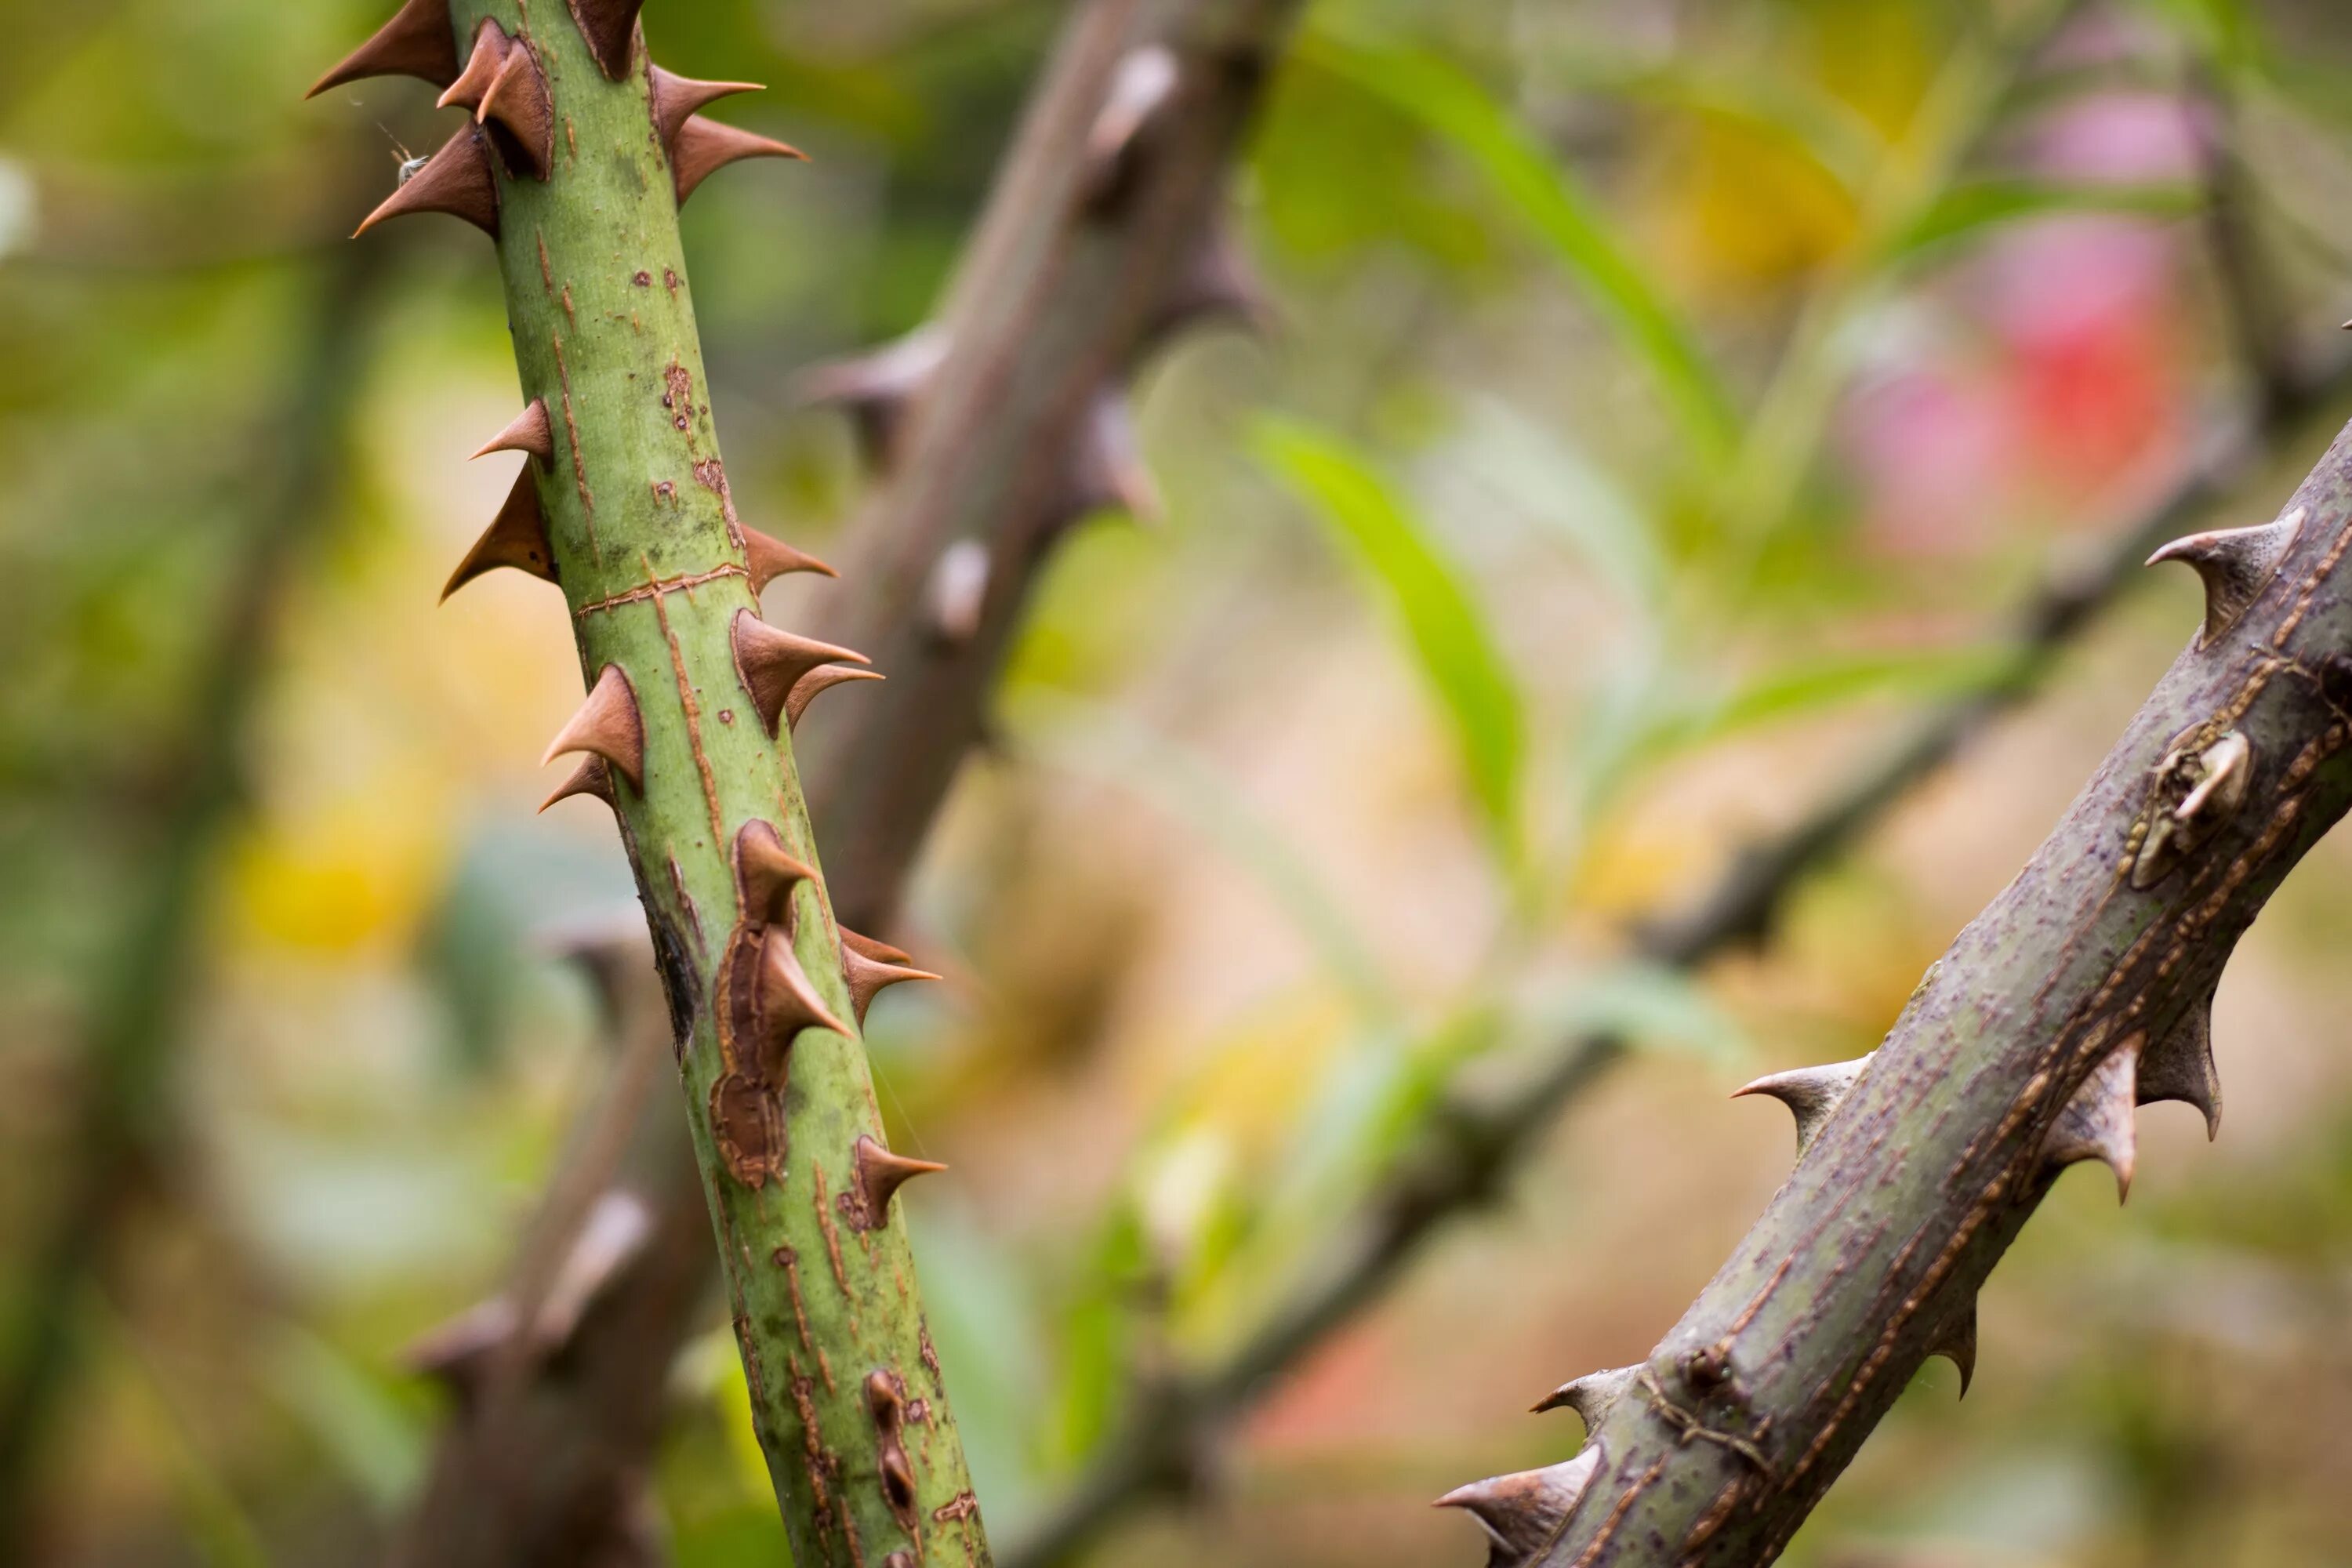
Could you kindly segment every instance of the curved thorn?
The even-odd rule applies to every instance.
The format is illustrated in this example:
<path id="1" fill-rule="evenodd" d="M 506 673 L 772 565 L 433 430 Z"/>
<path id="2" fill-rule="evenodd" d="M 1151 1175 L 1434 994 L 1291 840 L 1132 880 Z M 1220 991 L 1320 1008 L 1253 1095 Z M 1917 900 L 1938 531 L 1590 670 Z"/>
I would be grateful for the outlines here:
<path id="1" fill-rule="evenodd" d="M 446 584 L 441 598 L 443 604 L 458 590 L 487 573 L 502 568 L 516 569 L 552 584 L 558 580 L 534 477 L 528 467 L 521 472 L 496 519 L 466 555 Z"/>
<path id="2" fill-rule="evenodd" d="M 761 1004 L 772 1045 L 781 1049 L 805 1028 L 821 1028 L 855 1039 L 856 1032 L 840 1021 L 819 996 L 798 961 L 790 932 L 779 925 L 770 927 L 762 946 L 761 974 Z"/>
<path id="3" fill-rule="evenodd" d="M 642 719 L 631 683 L 618 664 L 606 664 L 583 705 L 558 734 L 541 760 L 541 767 L 566 753 L 585 753 L 604 759 L 635 789 L 642 792 L 645 741 Z"/>
<path id="4" fill-rule="evenodd" d="M 905 965 L 912 963 L 911 955 L 903 950 L 890 944 L 842 927 L 837 930 L 843 945 L 867 958 L 882 963 Z"/>
<path id="5" fill-rule="evenodd" d="M 753 610 L 740 610 L 734 620 L 732 641 L 740 678 L 770 734 L 775 735 L 793 687 L 812 669 L 832 663 L 868 664 L 868 659 L 854 651 L 796 636 L 765 623 Z"/>
<path id="6" fill-rule="evenodd" d="M 1473 1514 L 1490 1539 L 1489 1568 L 1523 1568 L 1552 1542 L 1589 1488 L 1603 1459 L 1602 1446 L 1590 1441 L 1572 1459 L 1547 1468 L 1497 1477 L 1462 1487 L 1435 1500 L 1433 1507 L 1462 1509 Z"/>
<path id="7" fill-rule="evenodd" d="M 2137 1067 L 2137 1095 L 2141 1105 L 2170 1100 L 2188 1103 L 2202 1112 L 2209 1131 L 2209 1142 L 2218 1137 L 2221 1109 L 2221 1088 L 2213 1057 L 2210 997 L 2197 1000 L 2169 1032 L 2156 1040 L 2143 1051 Z"/>
<path id="8" fill-rule="evenodd" d="M 1733 1092 L 1732 1099 L 1762 1094 L 1778 1100 L 1789 1106 L 1796 1123 L 1799 1155 L 1802 1154 L 1873 1059 L 1867 1056 L 1854 1060 L 1795 1069 L 1761 1078 Z"/>
<path id="9" fill-rule="evenodd" d="M 921 1175 L 944 1172 L 949 1168 L 942 1163 L 908 1158 L 894 1153 L 870 1137 L 861 1135 L 856 1146 L 856 1178 L 865 1200 L 866 1215 L 870 1226 L 876 1229 L 887 1223 L 890 1200 L 906 1183 Z"/>
<path id="10" fill-rule="evenodd" d="M 579 796 L 593 797 L 617 810 L 618 803 L 612 784 L 609 766 L 602 757 L 591 756 L 584 760 L 575 772 L 545 800 L 537 810 L 542 814 L 563 800 Z"/>
<path id="11" fill-rule="evenodd" d="M 1173 98 L 1181 79 L 1180 63 L 1172 48 L 1157 44 L 1131 49 L 1118 61 L 1104 101 L 1087 134 L 1085 152 L 1084 192 L 1089 205 L 1110 201 L 1124 185 L 1134 152 L 1148 127 Z"/>
<path id="12" fill-rule="evenodd" d="M 2145 1036 L 2130 1036 L 2099 1063 L 2053 1123 L 2042 1148 L 2043 1169 L 2053 1173 L 2088 1158 L 2107 1163 L 2116 1176 L 2119 1202 L 2127 1198 L 2136 1163 L 2137 1072 Z"/>
<path id="13" fill-rule="evenodd" d="M 1642 1369 L 1637 1365 L 1595 1372 L 1565 1384 L 1531 1408 L 1531 1413 L 1541 1414 L 1565 1407 L 1576 1412 L 1589 1431 L 1596 1429 L 1602 1418 L 1630 1387 Z"/>
<path id="14" fill-rule="evenodd" d="M 461 130 L 364 219 L 353 236 L 362 235 L 389 218 L 419 213 L 440 212 L 461 217 L 496 238 L 499 232 L 499 200 L 488 152 L 479 130 L 470 125 Z"/>
<path id="15" fill-rule="evenodd" d="M 762 84 L 701 80 L 679 76 L 656 65 L 650 68 L 652 112 L 657 135 L 675 159 L 677 139 L 686 121 L 707 105 L 730 96 L 765 90 Z"/>
<path id="16" fill-rule="evenodd" d="M 734 864 L 742 918 L 762 923 L 777 923 L 784 921 L 789 894 L 801 883 L 817 881 L 818 873 L 789 853 L 774 826 L 754 819 L 739 831 L 734 847 Z"/>
<path id="17" fill-rule="evenodd" d="M 1928 1351 L 1929 1357 L 1942 1356 L 1951 1361 L 1958 1372 L 1960 1382 L 1959 1398 L 1965 1399 L 1971 1384 L 1978 1357 L 1978 1311 L 1972 1301 L 1962 1319 L 1945 1332 Z"/>
<path id="18" fill-rule="evenodd" d="M 2207 611 L 2199 646 L 2210 645 L 2241 618 L 2275 575 L 2307 516 L 2307 508 L 2298 507 L 2277 521 L 2264 525 L 2191 534 L 2165 545 L 2148 558 L 2149 566 L 2179 560 L 2196 570 L 2206 589 Z"/>
<path id="19" fill-rule="evenodd" d="M 936 325 L 926 325 L 887 345 L 868 353 L 817 365 L 799 377 L 795 390 L 802 404 L 838 404 L 854 422 L 866 459 L 877 466 L 887 461 L 908 410 L 949 353 L 949 335 Z"/>
<path id="20" fill-rule="evenodd" d="M 785 707 L 785 722 L 788 730 L 795 731 L 810 705 L 818 695 L 841 684 L 862 681 L 882 681 L 887 678 L 874 670 L 852 667 L 827 666 L 812 670 L 794 684 L 787 697 Z"/>
<path id="21" fill-rule="evenodd" d="M 844 974 L 851 993 L 854 1013 L 862 1030 L 872 1001 L 884 990 L 904 983 L 940 980 L 940 975 L 902 964 L 870 958 L 845 942 L 842 951 Z"/>
<path id="22" fill-rule="evenodd" d="M 1069 516 L 1081 517 L 1098 510 L 1124 510 L 1144 524 L 1158 522 L 1164 517 L 1164 504 L 1142 456 L 1130 405 L 1122 388 L 1107 388 L 1093 399 L 1072 461 L 1066 506 Z"/>
<path id="23" fill-rule="evenodd" d="M 805 161 L 806 154 L 786 143 L 695 114 L 681 125 L 671 149 L 677 199 L 681 206 L 711 174 L 730 163 L 751 158 L 772 157 Z"/>
<path id="24" fill-rule="evenodd" d="M 840 574 L 824 562 L 755 530 L 742 528 L 752 593 L 758 595 L 778 577 L 797 573 L 809 573 L 837 579 Z"/>
<path id="25" fill-rule="evenodd" d="M 509 49 L 509 39 L 495 19 L 486 17 L 478 29 L 474 47 L 458 76 L 436 100 L 437 109 L 457 105 L 472 110 L 480 104 L 494 84 Z"/>
<path id="26" fill-rule="evenodd" d="M 570 6 L 578 27 L 588 43 L 593 56 L 608 79 L 617 81 L 625 78 L 634 58 L 637 20 L 645 0 L 570 0 Z"/>
<path id="27" fill-rule="evenodd" d="M 522 451 L 544 463 L 551 464 L 555 455 L 550 412 L 544 399 L 535 399 L 522 414 L 472 456 L 474 460 L 501 451 Z"/>
<path id="28" fill-rule="evenodd" d="M 440 87 L 457 78 L 459 68 L 448 0 L 407 0 L 399 12 L 365 43 L 325 74 L 310 89 L 306 97 L 313 98 L 337 86 L 381 76 L 409 75 Z"/>
<path id="29" fill-rule="evenodd" d="M 618 1186 L 601 1194 L 580 1227 L 546 1291 L 530 1329 L 530 1348 L 541 1357 L 554 1356 L 569 1345 L 592 1310 L 623 1271 L 644 1253 L 655 1232 L 655 1217 L 645 1197 Z"/>
<path id="30" fill-rule="evenodd" d="M 477 123 L 495 124 L 507 133 L 512 146 L 523 153 L 527 174 L 544 182 L 551 173 L 554 151 L 554 118 L 551 100 L 545 74 L 529 46 L 518 44 L 511 47 L 476 110 Z"/>

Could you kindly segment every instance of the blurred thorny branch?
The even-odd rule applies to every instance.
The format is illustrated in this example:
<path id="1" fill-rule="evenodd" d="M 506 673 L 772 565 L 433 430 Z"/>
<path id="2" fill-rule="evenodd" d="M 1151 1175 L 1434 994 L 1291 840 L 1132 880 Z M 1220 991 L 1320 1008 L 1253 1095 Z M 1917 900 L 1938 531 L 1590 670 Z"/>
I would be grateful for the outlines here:
<path id="1" fill-rule="evenodd" d="M 316 522 L 333 514 L 340 450 L 367 361 L 367 335 L 401 258 L 387 249 L 334 246 L 312 261 L 308 329 L 250 486 L 255 500 L 232 542 L 225 597 L 208 612 L 208 628 L 190 666 L 181 732 L 165 740 L 174 762 L 156 773 L 169 790 L 154 805 L 154 843 L 88 990 L 62 1149 L 70 1154 L 0 1350 L 0 1562 L 36 1562 L 37 1492 L 48 1444 L 89 1350 L 78 1321 L 89 1293 L 101 1283 L 167 1133 L 173 1068 L 205 896 L 222 837 L 246 800 L 252 721 L 272 674 L 273 628 L 308 557 L 321 544 Z"/>

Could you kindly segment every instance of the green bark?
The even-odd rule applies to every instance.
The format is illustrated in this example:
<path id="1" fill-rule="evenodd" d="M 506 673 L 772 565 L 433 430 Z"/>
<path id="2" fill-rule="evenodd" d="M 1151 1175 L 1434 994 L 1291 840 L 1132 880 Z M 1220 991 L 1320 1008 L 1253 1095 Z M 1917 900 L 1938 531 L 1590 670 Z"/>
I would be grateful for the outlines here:
<path id="1" fill-rule="evenodd" d="M 694 1137 L 726 1271 L 756 1426 L 801 1568 L 829 1564 L 985 1563 L 988 1552 L 896 1209 L 866 1202 L 856 1150 L 885 1140 L 861 1041 L 791 1011 L 791 961 L 834 1019 L 855 1016 L 837 931 L 821 879 L 780 882 L 781 905 L 765 909 L 757 861 L 745 872 L 739 846 L 766 844 L 812 868 L 818 865 L 787 731 L 772 737 L 754 683 L 739 668 L 739 620 L 759 614 L 746 534 L 729 499 L 680 243 L 671 154 L 657 130 L 643 47 L 615 82 L 602 68 L 574 14 L 634 16 L 634 5 L 583 0 L 456 0 L 449 17 L 463 61 L 486 18 L 530 47 L 547 85 L 552 155 L 543 182 L 503 142 L 496 174 L 498 247 L 525 399 L 545 402 L 552 459 L 531 459 L 548 546 L 591 689 L 620 670 L 642 729 L 642 786 L 613 766 L 609 789 L 661 959 Z"/>

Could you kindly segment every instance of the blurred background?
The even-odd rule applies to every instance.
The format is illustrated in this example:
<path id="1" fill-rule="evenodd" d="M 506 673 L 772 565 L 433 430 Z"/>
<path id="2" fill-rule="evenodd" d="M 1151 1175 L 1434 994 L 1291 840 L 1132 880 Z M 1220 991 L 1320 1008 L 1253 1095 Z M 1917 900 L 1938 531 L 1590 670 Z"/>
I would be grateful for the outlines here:
<path id="1" fill-rule="evenodd" d="M 1560 1380 L 1645 1356 L 1783 1178 L 1792 1139 L 1777 1107 L 1725 1096 L 1758 1073 L 1866 1052 L 1956 931 L 2022 863 L 2197 623 L 2189 575 L 2097 573 L 2221 442 L 2246 459 L 2176 531 L 2266 521 L 2352 407 L 2335 328 L 2352 305 L 2352 18 L 2317 0 L 1322 0 L 1294 39 L 1233 183 L 1235 232 L 1268 296 L 1265 322 L 1191 331 L 1144 364 L 1134 392 L 1160 521 L 1097 516 L 1066 539 L 890 934 L 949 984 L 878 1001 L 870 1031 L 895 1146 L 954 1166 L 910 1204 L 933 1328 L 999 1545 L 1045 1531 L 1149 1392 L 1249 1344 L 1425 1125 L 1595 1030 L 1630 1046 L 1577 1082 L 1495 1201 L 1445 1215 L 1390 1290 L 1276 1359 L 1170 1486 L 1121 1500 L 1073 1560 L 1141 1564 L 1473 1563 L 1484 1548 L 1438 1492 L 1573 1452 L 1574 1418 L 1521 1414 Z M 516 401 L 496 274 L 478 237 L 453 224 L 341 238 L 446 124 L 412 81 L 301 93 L 383 18 L 380 0 L 0 0 L 0 1314 L 59 1313 L 75 1351 L 37 1445 L 5 1457 L 33 1500 L 32 1563 L 247 1567 L 372 1561 L 415 1500 L 448 1403 L 408 1347 L 490 1292 L 616 1048 L 593 979 L 558 950 L 635 907 L 611 821 L 530 764 L 579 698 L 576 667 L 541 586 L 508 574 L 436 608 L 441 581 L 505 494 L 512 460 L 465 461 Z M 1933 1361 L 1789 1556 L 1808 1568 L 2243 1568 L 2352 1563 L 2351 849 L 2337 840 L 2294 876 L 2230 967 L 2217 1015 L 2225 1135 L 2178 1104 L 2147 1109 L 2130 1206 L 2096 1165 L 2072 1172 L 1986 1291 L 1974 1388 Z M 814 154 L 716 180 L 684 219 L 719 423 L 747 521 L 838 560 L 875 482 L 849 421 L 797 395 L 809 366 L 914 329 L 935 305 L 1066 8 L 1060 0 L 651 0 L 646 29 L 669 67 L 772 87 L 724 113 Z M 674 1369 L 652 1514 L 680 1568 L 785 1562 L 732 1344 L 716 1308 Z M 1769 927 L 1686 963 L 1654 932 L 1941 714 L 1989 713 L 1833 853 L 1806 853 Z M 2086 581 L 2079 622 L 2037 638 L 2018 607 Z M 844 588 L 792 578 L 771 599 L 794 610 Z"/>

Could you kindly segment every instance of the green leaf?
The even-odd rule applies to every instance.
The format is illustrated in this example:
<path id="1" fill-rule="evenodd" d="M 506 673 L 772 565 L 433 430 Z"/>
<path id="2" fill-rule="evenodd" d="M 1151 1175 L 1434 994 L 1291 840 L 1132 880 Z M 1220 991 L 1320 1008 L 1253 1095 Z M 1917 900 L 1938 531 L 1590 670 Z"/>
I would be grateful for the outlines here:
<path id="1" fill-rule="evenodd" d="M 1722 466 L 1735 448 L 1738 421 L 1733 404 L 1686 325 L 1655 290 L 1585 190 L 1538 140 L 1473 79 L 1440 57 L 1405 46 L 1363 38 L 1342 38 L 1327 25 L 1312 27 L 1301 37 L 1300 58 L 1374 94 L 1446 141 L 1480 170 L 1584 290 L 1631 355 L 1649 373 L 1695 453 L 1712 468 Z"/>
<path id="2" fill-rule="evenodd" d="M 1356 453 L 1337 438 L 1302 424 L 1270 418 L 1259 422 L 1252 441 L 1260 458 L 1295 490 L 1350 549 L 1387 592 L 1430 687 L 1443 704 L 1453 727 L 1462 763 L 1490 829 L 1508 857 L 1515 853 L 1523 743 L 1522 700 L 1476 604 L 1426 537 L 1425 531 L 1401 496 Z"/>
<path id="3" fill-rule="evenodd" d="M 2005 226 L 2037 217 L 2074 214 L 2104 214 L 2171 219 L 2192 216 L 2201 206 L 2200 194 L 2187 185 L 2053 181 L 2004 177 L 1973 182 L 1952 188 L 1888 244 L 1884 258 L 1889 263 L 1909 263 Z"/>

